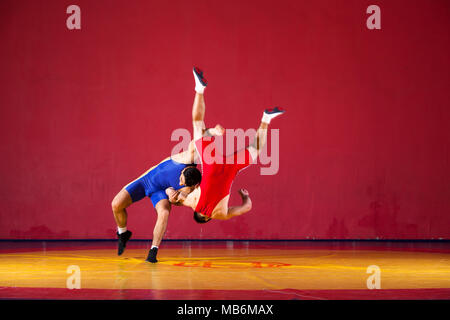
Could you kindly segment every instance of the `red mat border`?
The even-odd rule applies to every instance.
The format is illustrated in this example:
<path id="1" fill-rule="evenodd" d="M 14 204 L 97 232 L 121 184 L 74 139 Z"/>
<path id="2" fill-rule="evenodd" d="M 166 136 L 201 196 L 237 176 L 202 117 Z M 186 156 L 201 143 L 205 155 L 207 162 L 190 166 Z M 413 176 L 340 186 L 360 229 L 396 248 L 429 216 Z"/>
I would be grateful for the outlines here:
<path id="1" fill-rule="evenodd" d="M 271 290 L 165 290 L 143 289 L 125 289 L 121 290 L 113 289 L 77 289 L 53 288 L 7 287 L 0 287 L 0 299 L 39 300 L 450 300 L 450 288 L 418 289 L 377 289 L 371 290 L 367 289 L 343 290 L 301 290 L 293 289 Z"/>

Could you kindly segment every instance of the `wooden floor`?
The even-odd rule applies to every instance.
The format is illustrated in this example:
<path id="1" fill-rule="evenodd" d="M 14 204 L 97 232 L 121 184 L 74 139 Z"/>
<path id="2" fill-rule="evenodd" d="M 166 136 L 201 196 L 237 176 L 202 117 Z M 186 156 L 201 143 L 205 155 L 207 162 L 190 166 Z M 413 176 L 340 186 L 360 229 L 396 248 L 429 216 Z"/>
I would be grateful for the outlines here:
<path id="1" fill-rule="evenodd" d="M 300 241 L 296 242 L 226 241 L 165 241 L 159 251 L 157 265 L 145 262 L 150 243 L 146 241 L 130 241 L 124 254 L 117 257 L 116 242 L 110 241 L 13 242 L 0 241 L 0 298 L 5 299 L 203 299 L 411 299 L 450 299 L 450 242 L 347 242 Z M 368 289 L 367 280 L 373 273 L 367 273 L 368 266 L 378 266 L 380 271 L 380 289 Z M 78 284 L 80 289 L 67 289 Z M 79 279 L 76 274 L 73 270 L 79 270 Z"/>

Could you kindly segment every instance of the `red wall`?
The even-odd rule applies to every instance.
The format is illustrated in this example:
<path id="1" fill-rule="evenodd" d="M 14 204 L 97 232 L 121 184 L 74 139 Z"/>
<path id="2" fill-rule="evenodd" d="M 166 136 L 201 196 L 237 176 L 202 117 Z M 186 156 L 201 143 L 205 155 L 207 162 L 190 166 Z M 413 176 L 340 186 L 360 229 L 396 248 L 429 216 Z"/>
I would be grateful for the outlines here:
<path id="1" fill-rule="evenodd" d="M 250 128 L 258 125 L 263 107 L 282 105 L 289 111 L 283 117 L 274 121 L 272 128 L 280 128 L 280 170 L 276 176 L 260 176 L 257 165 L 245 171 L 233 183 L 231 203 L 238 202 L 237 189 L 243 187 L 250 191 L 254 202 L 253 210 L 240 218 L 198 226 L 192 219 L 191 210 L 177 207 L 171 212 L 166 239 L 425 239 L 450 238 L 449 89 L 449 44 L 450 6 L 448 0 L 334 1 L 239 0 L 169 1 L 67 1 L 1 0 L 0 5 L 0 143 L 0 239 L 55 239 L 114 238 L 115 226 L 110 205 L 114 196 L 123 186 L 166 157 L 176 143 L 169 140 L 175 128 L 190 128 L 191 108 L 194 94 L 191 67 L 199 64 L 206 72 L 210 84 L 206 92 L 206 125 L 220 123 L 229 128 Z M 151 238 L 156 215 L 148 198 L 129 208 L 129 227 L 138 239 Z M 82 12 L 82 30 L 69 31 L 66 27 L 66 7 L 78 3 Z M 366 29 L 366 7 L 377 3 L 381 8 L 382 31 Z"/>

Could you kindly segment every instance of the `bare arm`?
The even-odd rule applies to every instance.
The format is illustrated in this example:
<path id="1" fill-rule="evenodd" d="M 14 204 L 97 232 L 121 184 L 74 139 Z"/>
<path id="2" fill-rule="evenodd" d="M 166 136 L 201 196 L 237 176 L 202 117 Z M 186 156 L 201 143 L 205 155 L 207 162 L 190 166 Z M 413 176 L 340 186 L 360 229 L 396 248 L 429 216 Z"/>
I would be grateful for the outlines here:
<path id="1" fill-rule="evenodd" d="M 250 211 L 252 207 L 252 202 L 249 196 L 249 195 L 248 191 L 244 189 L 240 189 L 239 192 L 241 196 L 242 200 L 242 205 L 238 206 L 229 207 L 227 213 L 224 215 L 220 215 L 214 216 L 214 219 L 225 220 L 227 220 L 237 216 L 239 216 L 245 213 Z"/>

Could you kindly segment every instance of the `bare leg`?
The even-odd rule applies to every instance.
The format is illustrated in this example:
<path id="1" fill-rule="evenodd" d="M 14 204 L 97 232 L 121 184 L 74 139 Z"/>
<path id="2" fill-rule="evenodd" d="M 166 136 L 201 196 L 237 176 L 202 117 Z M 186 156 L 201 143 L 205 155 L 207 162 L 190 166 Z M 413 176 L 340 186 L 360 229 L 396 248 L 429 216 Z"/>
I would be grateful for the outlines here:
<path id="1" fill-rule="evenodd" d="M 204 133 L 206 128 L 204 123 L 205 109 L 204 95 L 199 93 L 196 93 L 194 100 L 192 111 L 193 128 L 193 132 L 194 142 L 202 137 Z"/>
<path id="2" fill-rule="evenodd" d="M 249 151 L 254 161 L 255 161 L 265 145 L 267 141 L 267 134 L 268 124 L 264 122 L 261 122 L 259 127 L 256 133 L 254 141 L 248 148 Z"/>
<path id="3" fill-rule="evenodd" d="M 125 228 L 127 225 L 127 215 L 126 208 L 133 203 L 131 197 L 126 189 L 122 189 L 115 197 L 112 202 L 112 208 L 115 220 L 119 228 Z M 118 255 L 120 256 L 124 252 L 127 242 L 132 235 L 131 231 L 125 231 L 118 234 Z"/>
<path id="4" fill-rule="evenodd" d="M 167 199 L 163 199 L 156 204 L 155 208 L 158 214 L 157 221 L 155 225 L 153 234 L 152 247 L 149 252 L 146 261 L 153 263 L 159 262 L 156 258 L 159 246 L 166 231 L 171 205 Z"/>
<path id="5" fill-rule="evenodd" d="M 127 213 L 126 208 L 132 204 L 132 200 L 130 195 L 129 194 L 126 189 L 122 189 L 115 197 L 112 202 L 112 209 L 114 217 L 118 227 L 123 228 L 127 226 Z"/>
<path id="6" fill-rule="evenodd" d="M 199 93 L 196 93 L 194 100 L 192 112 L 192 117 L 193 121 L 204 121 L 205 109 L 204 95 Z"/>
<path id="7" fill-rule="evenodd" d="M 267 139 L 267 134 L 268 124 L 264 122 L 261 122 L 260 126 L 256 134 L 256 149 L 259 151 L 263 148 L 266 143 Z"/>
<path id="8" fill-rule="evenodd" d="M 159 246 L 166 231 L 168 222 L 169 214 L 171 209 L 171 205 L 169 201 L 166 199 L 160 200 L 157 204 L 155 208 L 157 212 L 158 215 L 153 234 L 152 246 L 156 246 L 159 247 Z"/>
<path id="9" fill-rule="evenodd" d="M 242 204 L 239 206 L 228 207 L 227 219 L 229 219 L 233 217 L 241 215 L 251 210 L 252 206 L 252 202 L 249 196 L 249 195 L 248 191 L 244 189 L 239 189 L 239 195 L 240 193 L 242 200 Z"/>

